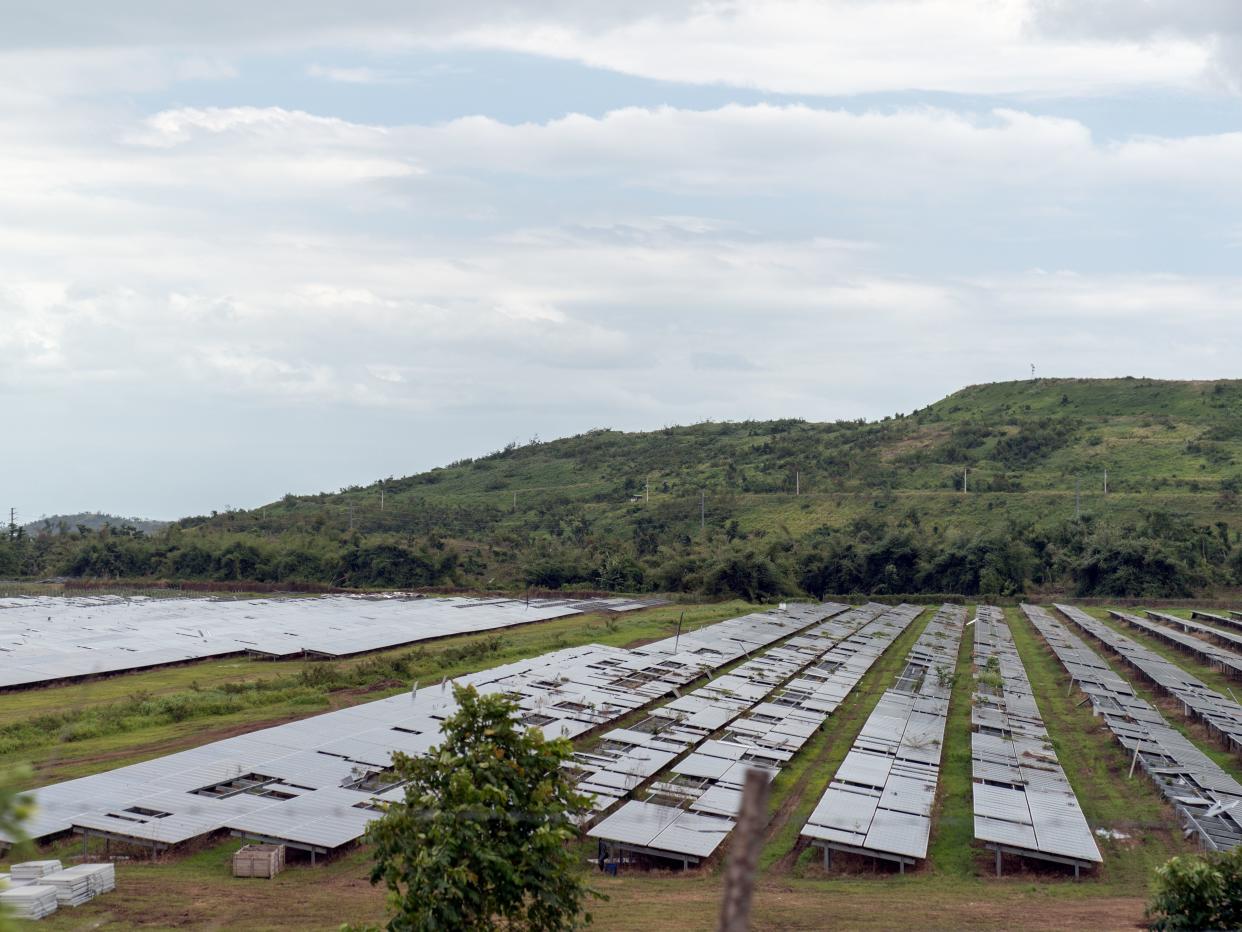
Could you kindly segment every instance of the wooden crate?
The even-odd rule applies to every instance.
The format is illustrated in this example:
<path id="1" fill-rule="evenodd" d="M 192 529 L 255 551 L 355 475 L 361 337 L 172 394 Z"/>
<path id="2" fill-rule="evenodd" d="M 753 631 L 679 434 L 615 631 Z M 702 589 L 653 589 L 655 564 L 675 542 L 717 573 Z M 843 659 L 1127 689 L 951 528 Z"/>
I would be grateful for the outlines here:
<path id="1" fill-rule="evenodd" d="M 285 845 L 256 844 L 244 846 L 233 855 L 232 865 L 234 877 L 247 877 L 270 878 L 283 871 L 285 864 Z"/>

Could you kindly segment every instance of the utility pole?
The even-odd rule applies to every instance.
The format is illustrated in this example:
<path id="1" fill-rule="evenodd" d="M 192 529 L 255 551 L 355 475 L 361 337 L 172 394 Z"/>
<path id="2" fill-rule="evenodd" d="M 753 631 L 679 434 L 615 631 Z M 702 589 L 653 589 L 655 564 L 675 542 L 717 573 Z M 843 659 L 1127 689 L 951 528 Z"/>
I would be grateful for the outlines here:
<path id="1" fill-rule="evenodd" d="M 514 490 L 512 494 L 512 510 L 516 513 L 516 490 Z"/>
<path id="2" fill-rule="evenodd" d="M 1031 376 L 1032 382 L 1035 378 L 1035 364 L 1030 364 Z"/>
<path id="3" fill-rule="evenodd" d="M 964 468 L 963 475 L 963 484 L 962 488 L 963 494 L 967 493 L 968 489 L 968 468 Z"/>
<path id="4" fill-rule="evenodd" d="M 1106 467 L 1104 470 L 1103 487 L 1103 491 L 1106 496 L 1108 493 L 1108 471 Z"/>
<path id="5" fill-rule="evenodd" d="M 385 511 L 384 510 L 384 488 L 381 482 L 380 488 L 381 508 L 381 512 Z"/>
<path id="6" fill-rule="evenodd" d="M 649 503 L 650 497 L 650 481 L 648 476 L 645 480 L 645 503 Z"/>
<path id="7" fill-rule="evenodd" d="M 800 471 L 796 470 L 795 475 L 795 495 L 800 497 Z"/>

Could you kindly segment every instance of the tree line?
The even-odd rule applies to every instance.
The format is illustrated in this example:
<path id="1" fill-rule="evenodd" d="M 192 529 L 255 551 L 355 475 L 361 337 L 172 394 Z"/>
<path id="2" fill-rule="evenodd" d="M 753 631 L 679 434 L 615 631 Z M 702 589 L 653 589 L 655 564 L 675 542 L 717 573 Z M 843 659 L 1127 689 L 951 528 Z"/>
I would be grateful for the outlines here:
<path id="1" fill-rule="evenodd" d="M 1062 591 L 1080 596 L 1191 597 L 1217 588 L 1242 585 L 1242 545 L 1223 522 L 1203 526 L 1184 516 L 1153 510 L 1128 523 L 1113 527 L 1089 515 L 1046 525 L 1013 522 L 973 531 L 927 525 L 914 518 L 857 517 L 842 527 L 821 527 L 799 538 L 787 533 L 744 532 L 735 522 L 721 520 L 693 535 L 680 523 L 642 516 L 628 526 L 599 527 L 584 515 L 558 517 L 558 529 L 498 529 L 476 538 L 320 528 L 275 534 L 175 526 L 150 535 L 129 525 L 31 535 L 16 527 L 0 538 L 0 577 L 303 583 L 359 588 L 454 586 L 481 588 L 583 588 L 629 592 L 653 591 L 742 597 L 755 601 L 786 595 L 947 593 L 1010 596 L 1032 591 Z"/>

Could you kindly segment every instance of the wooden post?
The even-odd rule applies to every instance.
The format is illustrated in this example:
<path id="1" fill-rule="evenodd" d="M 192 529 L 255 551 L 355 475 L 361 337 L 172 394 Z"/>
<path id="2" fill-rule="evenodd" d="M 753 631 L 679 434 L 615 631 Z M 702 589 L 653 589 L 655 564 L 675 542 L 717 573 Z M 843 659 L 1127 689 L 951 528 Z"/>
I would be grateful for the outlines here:
<path id="1" fill-rule="evenodd" d="M 750 910 L 770 788 L 767 773 L 752 768 L 746 775 L 738 823 L 733 835 L 730 859 L 725 879 L 719 928 L 721 932 L 747 932 L 750 926 Z"/>

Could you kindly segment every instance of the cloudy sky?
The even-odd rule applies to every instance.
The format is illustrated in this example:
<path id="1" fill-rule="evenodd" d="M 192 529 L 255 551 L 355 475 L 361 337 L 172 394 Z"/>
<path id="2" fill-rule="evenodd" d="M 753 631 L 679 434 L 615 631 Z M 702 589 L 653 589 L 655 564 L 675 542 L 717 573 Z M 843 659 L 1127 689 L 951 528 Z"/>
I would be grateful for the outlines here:
<path id="1" fill-rule="evenodd" d="M 1242 6 L 1235 0 L 821 0 L 768 2 L 411 0 L 44 1 L 0 0 L 0 396 L 6 413 L 0 491 L 23 518 L 86 509 L 166 518 L 402 475 L 536 436 L 546 439 L 601 426 L 640 430 L 710 419 L 875 417 L 919 407 L 966 384 L 1039 375 L 1236 376 L 1242 326 Z"/>

